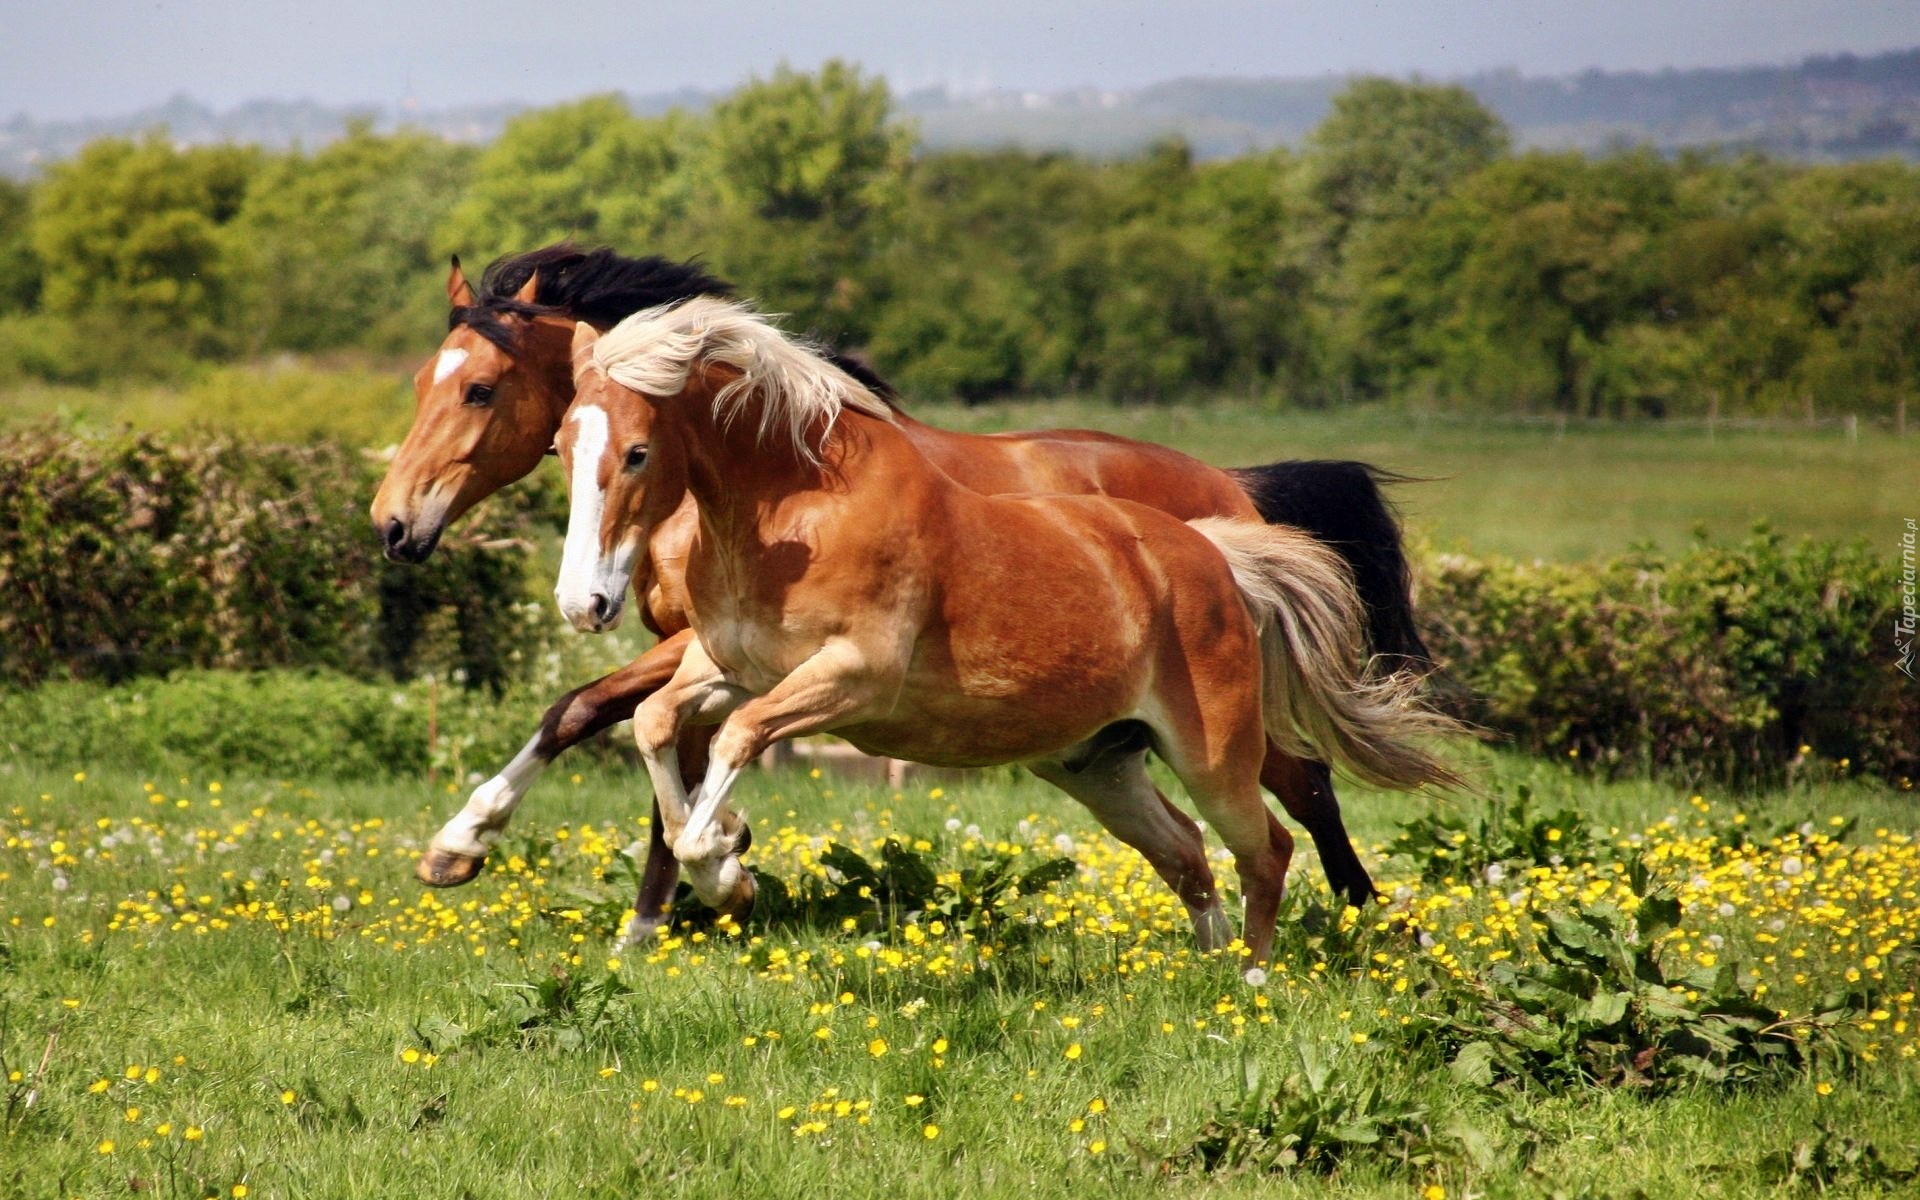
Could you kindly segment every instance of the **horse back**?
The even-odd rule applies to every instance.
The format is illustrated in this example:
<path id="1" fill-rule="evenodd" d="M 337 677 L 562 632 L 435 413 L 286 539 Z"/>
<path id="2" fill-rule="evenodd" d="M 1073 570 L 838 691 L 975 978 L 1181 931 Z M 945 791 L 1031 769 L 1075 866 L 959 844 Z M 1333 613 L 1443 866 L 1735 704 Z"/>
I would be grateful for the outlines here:
<path id="1" fill-rule="evenodd" d="M 958 484 L 985 495 L 1008 495 L 1021 493 L 1104 496 L 1140 503 L 1183 520 L 1207 516 L 1256 517 L 1256 511 L 1243 489 L 1228 474 L 1179 451 L 1091 430 L 1057 430 L 977 436 L 922 428 L 914 433 L 921 452 Z"/>

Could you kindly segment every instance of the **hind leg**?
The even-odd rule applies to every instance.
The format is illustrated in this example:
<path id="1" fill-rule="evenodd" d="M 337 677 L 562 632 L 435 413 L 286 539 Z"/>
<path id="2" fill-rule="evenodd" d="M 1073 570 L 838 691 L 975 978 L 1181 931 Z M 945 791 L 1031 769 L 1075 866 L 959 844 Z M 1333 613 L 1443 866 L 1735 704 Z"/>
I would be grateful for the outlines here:
<path id="1" fill-rule="evenodd" d="M 1056 762 L 1028 764 L 1033 773 L 1077 799 L 1117 838 L 1140 852 L 1185 905 L 1202 950 L 1219 949 L 1232 940 L 1232 928 L 1221 907 L 1202 835 L 1194 821 L 1165 800 L 1147 775 L 1143 749 L 1120 749 L 1100 755 L 1075 770 Z"/>
<path id="2" fill-rule="evenodd" d="M 1267 807 L 1258 779 L 1267 744 L 1253 688 L 1222 674 L 1216 688 L 1197 696 L 1182 718 L 1170 715 L 1181 711 L 1169 705 L 1170 718 L 1156 728 L 1156 749 L 1182 782 L 1200 812 L 1233 854 L 1245 901 L 1242 939 L 1250 952 L 1250 966 L 1262 966 L 1269 961 L 1293 846 L 1292 838 Z"/>
<path id="3" fill-rule="evenodd" d="M 1376 896 L 1372 879 L 1353 848 L 1342 819 L 1332 783 L 1331 771 L 1327 764 L 1290 755 L 1269 738 L 1259 782 L 1278 798 L 1289 814 L 1306 829 L 1318 852 L 1324 873 L 1334 893 L 1355 907 L 1363 907 Z"/>
<path id="4" fill-rule="evenodd" d="M 1235 773 L 1244 777 L 1182 774 L 1182 780 L 1203 815 L 1232 852 L 1246 902 L 1242 937 L 1250 953 L 1250 965 L 1264 966 L 1270 958 L 1280 903 L 1284 896 L 1285 879 L 1293 851 L 1293 838 L 1268 810 L 1253 771 Z"/>

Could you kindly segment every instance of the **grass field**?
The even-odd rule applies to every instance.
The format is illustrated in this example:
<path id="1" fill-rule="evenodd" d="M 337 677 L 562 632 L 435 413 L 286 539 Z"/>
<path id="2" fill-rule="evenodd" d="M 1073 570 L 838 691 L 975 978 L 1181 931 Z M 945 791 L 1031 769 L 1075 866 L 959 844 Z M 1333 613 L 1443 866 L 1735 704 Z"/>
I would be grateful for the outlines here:
<path id="1" fill-rule="evenodd" d="M 395 443 L 404 435 L 414 409 L 409 367 L 356 364 L 322 368 L 292 359 L 280 363 L 206 367 L 188 379 L 165 383 L 132 381 L 94 386 L 22 382 L 0 390 L 0 426 L 49 421 L 85 428 L 131 427 L 140 430 L 177 432 L 202 428 L 228 430 L 261 440 L 301 442 L 331 436 L 353 445 L 380 446 Z"/>
<path id="2" fill-rule="evenodd" d="M 1386 858 L 1397 824 L 1449 806 L 1354 790 L 1346 809 L 1388 901 L 1355 917 L 1332 912 L 1304 839 L 1275 967 L 1261 987 L 1241 982 L 1236 959 L 1197 957 L 1173 898 L 1078 809 L 1034 783 L 997 775 L 899 794 L 796 774 L 750 776 L 741 789 L 759 838 L 752 859 L 776 877 L 827 891 L 826 842 L 850 844 L 876 863 L 889 836 L 936 866 L 944 908 L 892 926 L 864 903 L 741 935 L 687 932 L 612 961 L 608 943 L 628 886 L 619 849 L 640 831 L 634 778 L 557 773 L 536 792 L 489 873 L 465 892 L 427 893 L 411 880 L 413 853 L 459 799 L 422 784 L 369 788 L 263 780 L 0 771 L 0 1047 L 7 1076 L 0 1196 L 302 1197 L 713 1194 L 744 1196 L 1310 1195 L 1359 1196 L 1737 1196 L 1911 1189 L 1920 1136 L 1915 927 L 1920 923 L 1920 853 L 1911 798 L 1813 766 L 1795 789 L 1737 802 L 1648 783 L 1598 784 L 1537 761 L 1485 755 L 1479 776 L 1490 795 L 1534 794 L 1507 861 L 1450 867 L 1451 839 Z M 1581 1050 L 1517 1052 L 1598 1021 L 1579 997 L 1518 1033 L 1484 982 L 1533 961 L 1574 911 L 1646 930 L 1668 895 L 1682 906 L 1656 952 L 1672 990 L 1629 981 L 1631 1019 L 1709 1007 L 1715 972 L 1799 1024 L 1755 1035 L 1775 1057 L 1729 1058 L 1732 1077 L 1686 1076 L 1681 1035 L 1638 1062 L 1646 1087 Z M 1205 1172 L 1195 1142 L 1272 1159 L 1279 1142 L 1248 1136 L 1263 1109 L 1282 1113 L 1273 1137 L 1306 1131 L 1291 1169 Z M 1017 873 L 1064 853 L 1078 870 L 1052 887 L 983 899 L 993 862 Z M 1462 1036 L 1502 1047 L 1492 1067 L 1457 1049 Z M 1487 1027 L 1449 1033 L 1441 1016 L 1460 1010 Z M 1658 887 L 1634 886 L 1636 861 Z"/>
<path id="3" fill-rule="evenodd" d="M 1700 426 L 1576 425 L 1564 429 L 1492 419 L 1430 418 L 1379 408 L 1342 412 L 1276 412 L 1229 404 L 1187 409 L 1055 403 L 925 411 L 934 423 L 982 431 L 1080 424 L 1174 446 L 1219 465 L 1244 465 L 1293 457 L 1353 457 L 1430 481 L 1394 489 L 1411 530 L 1445 549 L 1464 548 L 1519 557 L 1567 560 L 1616 553 L 1640 541 L 1675 549 L 1699 527 L 1716 539 L 1738 537 L 1763 518 L 1791 535 L 1898 540 L 1900 517 L 1911 516 L 1912 443 L 1868 431 L 1852 442 L 1837 431 L 1721 431 L 1711 439 Z"/>
<path id="4" fill-rule="evenodd" d="M 1560 560 L 1615 553 L 1644 540 L 1675 548 L 1700 527 L 1721 539 L 1739 536 L 1762 518 L 1793 535 L 1898 539 L 1898 518 L 1911 516 L 1912 445 L 1870 428 L 1856 440 L 1824 431 L 1722 431 L 1712 439 L 1700 428 L 1631 425 L 1554 427 L 1491 420 L 1429 418 L 1382 408 L 1330 413 L 1279 412 L 1248 402 L 1138 408 L 1064 401 L 1003 404 L 974 408 L 912 405 L 915 414 L 943 426 L 981 431 L 1068 426 L 1094 427 L 1171 445 L 1220 465 L 1245 465 L 1292 457 L 1352 457 L 1431 480 L 1394 490 L 1413 531 L 1440 546 Z M 398 442 L 412 414 L 406 366 L 325 368 L 288 364 L 212 368 L 182 384 L 99 388 L 20 386 L 0 394 L 0 424 L 56 418 L 96 428 L 122 422 L 145 429 L 237 428 L 252 436 L 290 440 L 329 435 L 372 448 Z"/>

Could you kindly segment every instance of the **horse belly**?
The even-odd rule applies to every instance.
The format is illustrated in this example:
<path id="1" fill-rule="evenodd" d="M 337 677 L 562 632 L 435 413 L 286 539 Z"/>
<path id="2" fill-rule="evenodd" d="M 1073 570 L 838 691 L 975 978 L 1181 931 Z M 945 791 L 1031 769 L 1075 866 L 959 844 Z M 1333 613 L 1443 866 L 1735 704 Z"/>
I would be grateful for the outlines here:
<path id="1" fill-rule="evenodd" d="M 1022 763 L 1051 758 L 1085 741 L 1100 729 L 1130 714 L 1122 712 L 1105 719 L 1044 719 L 1035 714 L 1002 709 L 991 713 L 952 711 L 943 713 L 917 710 L 907 715 L 840 728 L 833 731 L 867 754 L 902 759 L 940 767 L 968 768 Z"/>
<path id="2" fill-rule="evenodd" d="M 918 658 L 887 717 L 838 732 L 864 751 L 936 765 L 965 767 L 1024 762 L 1048 757 L 1078 744 L 1105 726 L 1137 713 L 1145 675 L 1127 657 L 1083 660 L 1073 656 L 1038 655 L 1035 659 L 1005 660 L 991 668 L 977 660 L 956 664 L 942 655 Z"/>

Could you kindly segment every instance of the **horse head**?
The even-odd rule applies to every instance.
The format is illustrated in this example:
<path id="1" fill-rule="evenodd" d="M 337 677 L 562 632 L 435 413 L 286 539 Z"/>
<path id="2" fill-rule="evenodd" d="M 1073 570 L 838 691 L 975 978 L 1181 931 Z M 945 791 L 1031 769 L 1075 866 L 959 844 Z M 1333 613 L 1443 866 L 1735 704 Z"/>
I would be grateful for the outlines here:
<path id="1" fill-rule="evenodd" d="M 412 425 L 389 466 L 371 507 L 371 521 L 389 560 L 417 564 L 430 555 L 447 525 L 494 491 L 530 474 L 549 450 L 570 397 L 565 348 L 575 322 L 569 317 L 540 311 L 534 300 L 538 277 L 531 275 L 513 296 L 479 305 L 455 258 L 446 286 L 451 309 L 450 329 L 437 352 L 415 373 L 416 411 Z"/>
<path id="2" fill-rule="evenodd" d="M 649 468 L 654 422 L 658 411 L 647 396 L 611 380 L 594 360 L 592 350 L 600 334 L 583 321 L 573 337 L 574 401 L 554 442 L 569 481 L 569 517 L 556 593 L 561 611 L 577 629 L 602 633 L 619 625 L 633 573 L 650 531 L 648 500 L 673 500 Z"/>

